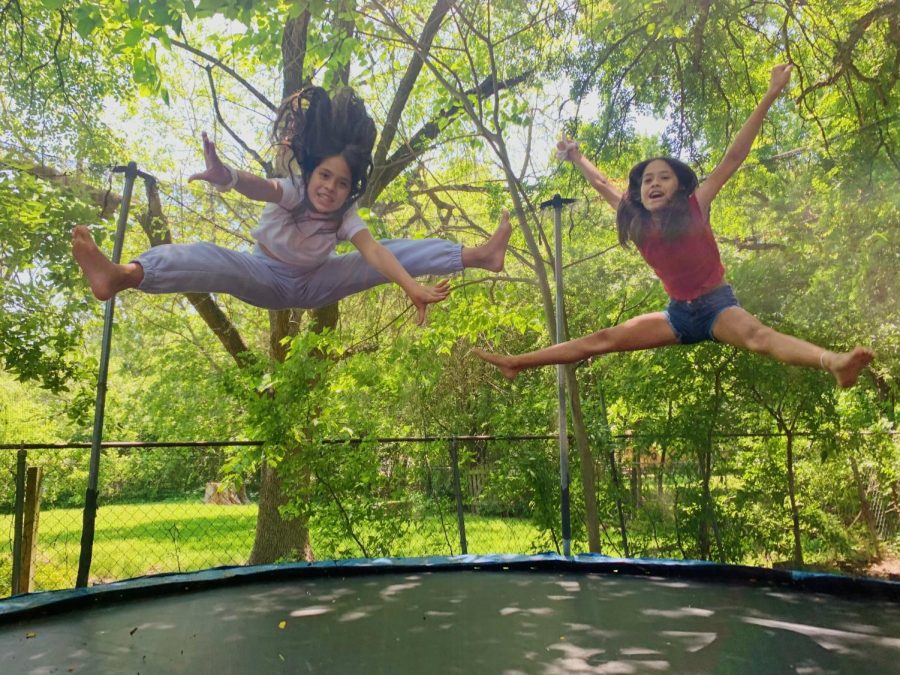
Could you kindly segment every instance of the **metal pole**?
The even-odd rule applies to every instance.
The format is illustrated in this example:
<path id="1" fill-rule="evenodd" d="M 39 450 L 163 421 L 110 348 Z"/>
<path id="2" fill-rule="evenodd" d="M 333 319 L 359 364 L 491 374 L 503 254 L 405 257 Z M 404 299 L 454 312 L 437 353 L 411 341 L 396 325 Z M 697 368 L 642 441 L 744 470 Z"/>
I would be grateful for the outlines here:
<path id="1" fill-rule="evenodd" d="M 462 554 L 467 554 L 467 545 L 461 488 L 458 460 L 457 440 L 455 438 L 450 440 L 450 450 L 452 465 L 452 470 L 456 503 L 460 548 Z"/>
<path id="2" fill-rule="evenodd" d="M 106 300 L 95 408 L 88 481 L 84 506 L 80 556 L 76 582 L 76 587 L 86 587 L 89 576 L 92 554 L 97 506 L 97 491 L 106 395 L 108 366 L 115 305 L 115 296 Z M 118 265 L 120 261 L 122 248 L 134 182 L 139 173 L 135 162 L 131 162 L 126 166 L 114 167 L 113 172 L 125 174 L 125 181 L 120 212 L 111 260 Z"/>
<path id="3" fill-rule="evenodd" d="M 21 565 L 21 559 L 24 516 L 25 489 L 27 458 L 27 450 L 19 449 L 17 453 L 17 461 L 15 495 L 14 516 L 13 555 L 11 590 L 11 596 L 20 593 L 19 580 Z"/>
<path id="4" fill-rule="evenodd" d="M 571 556 L 571 527 L 568 456 L 569 452 L 568 441 L 565 378 L 565 366 L 560 363 L 557 367 L 558 402 L 561 504 L 561 521 L 564 556 Z M 554 236 L 555 240 L 554 271 L 556 290 L 556 345 L 565 340 L 564 319 L 564 303 L 562 267 L 562 237 L 561 214 L 563 205 L 570 204 L 576 200 L 563 198 L 557 193 L 553 198 L 540 204 L 541 208 L 554 207 Z"/>

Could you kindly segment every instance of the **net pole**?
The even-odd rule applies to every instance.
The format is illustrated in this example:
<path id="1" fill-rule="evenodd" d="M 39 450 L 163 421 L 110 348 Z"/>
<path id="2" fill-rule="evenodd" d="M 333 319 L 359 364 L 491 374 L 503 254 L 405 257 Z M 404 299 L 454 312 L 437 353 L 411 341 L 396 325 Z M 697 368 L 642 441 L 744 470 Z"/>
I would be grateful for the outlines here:
<path id="1" fill-rule="evenodd" d="M 558 364 L 557 372 L 559 451 L 561 502 L 560 502 L 563 555 L 569 557 L 571 553 L 570 482 L 568 457 L 569 453 L 567 422 L 566 387 L 565 381 L 566 373 L 564 364 Z M 562 209 L 564 205 L 573 203 L 574 199 L 563 198 L 557 193 L 553 198 L 540 204 L 541 208 L 553 207 L 554 213 L 554 238 L 555 242 L 554 265 L 554 272 L 556 292 L 556 334 L 555 345 L 565 341 L 564 300 L 564 288 L 562 266 Z"/>

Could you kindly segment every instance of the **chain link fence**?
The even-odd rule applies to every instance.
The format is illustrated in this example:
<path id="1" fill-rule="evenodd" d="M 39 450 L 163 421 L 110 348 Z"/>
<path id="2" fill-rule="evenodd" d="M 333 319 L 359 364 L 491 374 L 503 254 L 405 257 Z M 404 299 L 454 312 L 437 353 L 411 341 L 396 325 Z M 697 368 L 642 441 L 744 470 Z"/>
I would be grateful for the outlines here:
<path id="1" fill-rule="evenodd" d="M 554 481 L 554 441 L 540 438 L 511 441 L 481 441 L 455 444 L 452 453 L 449 442 L 396 442 L 378 444 L 378 455 L 394 459 L 382 468 L 396 476 L 398 463 L 407 466 L 400 483 L 391 484 L 390 494 L 374 495 L 382 512 L 353 513 L 353 519 L 328 517 L 332 511 L 350 510 L 357 499 L 352 493 L 331 494 L 329 503 L 310 504 L 310 539 L 317 558 L 449 555 L 468 553 L 536 552 L 552 549 L 552 538 L 543 534 L 527 501 L 510 497 L 502 486 L 508 483 L 507 468 L 519 454 L 542 458 L 546 480 Z M 164 572 L 181 572 L 248 563 L 255 536 L 258 484 L 251 479 L 237 492 L 220 482 L 226 457 L 225 448 L 191 447 L 105 447 L 101 456 L 99 501 L 89 584 Z M 83 448 L 28 449 L 27 464 L 42 469 L 41 493 L 31 590 L 38 591 L 74 587 L 80 554 L 84 494 L 90 450 Z M 13 563 L 16 451 L 0 453 L 7 481 L 0 486 L 0 526 L 6 544 L 0 550 L 0 598 L 10 595 Z M 391 520 L 397 525 L 392 532 L 373 537 L 370 531 L 378 524 Z"/>
<path id="2" fill-rule="evenodd" d="M 558 445 L 555 437 L 484 438 L 456 439 L 396 439 L 360 444 L 332 444 L 323 451 L 320 468 L 307 472 L 307 491 L 298 490 L 296 504 L 306 509 L 313 555 L 320 559 L 562 551 Z M 602 552 L 610 555 L 706 559 L 771 566 L 791 563 L 791 515 L 786 492 L 783 439 L 775 437 L 764 443 L 722 438 L 707 449 L 655 439 L 619 438 L 595 443 L 593 466 Z M 255 536 L 259 484 L 250 477 L 238 491 L 217 491 L 232 448 L 210 444 L 199 447 L 105 447 L 101 456 L 99 505 L 89 584 L 165 572 L 181 572 L 248 563 Z M 879 553 L 897 549 L 900 518 L 896 441 L 879 439 L 855 450 L 861 461 L 849 462 L 846 456 L 823 460 L 812 443 L 794 458 L 805 564 L 814 564 L 818 557 L 853 557 L 863 546 Z M 43 475 L 31 590 L 73 588 L 78 567 L 89 448 L 28 449 L 27 465 L 41 467 Z M 0 551 L 0 598 L 12 591 L 16 451 L 0 451 L 0 467 L 10 479 L 0 483 L 0 529 L 5 535 Z M 588 551 L 580 468 L 573 450 L 571 467 L 573 552 Z M 375 464 L 374 479 L 353 462 Z"/>
<path id="3" fill-rule="evenodd" d="M 155 573 L 184 571 L 245 562 L 255 523 L 255 506 L 227 507 L 203 503 L 204 484 L 220 473 L 223 455 L 221 449 L 171 448 L 105 448 L 101 456 L 101 485 L 90 584 Z M 84 498 L 90 448 L 28 449 L 27 465 L 41 468 L 41 493 L 31 590 L 47 590 L 74 587 L 80 554 Z M 0 594 L 9 595 L 11 589 L 14 522 L 15 480 L 0 485 L 0 527 L 7 544 L 0 552 Z M 4 474 L 15 476 L 15 451 L 2 454 Z"/>

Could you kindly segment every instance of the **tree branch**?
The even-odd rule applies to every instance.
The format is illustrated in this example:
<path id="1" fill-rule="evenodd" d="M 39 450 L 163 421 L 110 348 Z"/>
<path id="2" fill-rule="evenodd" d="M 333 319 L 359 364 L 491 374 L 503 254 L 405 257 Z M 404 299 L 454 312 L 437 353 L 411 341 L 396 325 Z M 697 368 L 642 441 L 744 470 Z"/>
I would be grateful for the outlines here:
<path id="1" fill-rule="evenodd" d="M 209 65 L 204 67 L 208 80 L 214 109 L 216 117 L 220 124 L 229 134 L 246 152 L 252 156 L 263 169 L 267 178 L 272 178 L 275 174 L 273 166 L 271 162 L 263 159 L 258 152 L 253 149 L 235 132 L 231 128 L 225 121 L 221 113 L 216 89 L 214 80 L 212 76 L 212 66 Z"/>
<path id="2" fill-rule="evenodd" d="M 308 7 L 296 17 L 287 22 L 283 32 L 281 45 L 283 68 L 282 67 L 283 79 L 282 99 L 285 99 L 293 93 L 309 83 L 308 79 L 304 75 L 305 54 L 307 46 L 308 29 L 311 17 Z"/>
<path id="3" fill-rule="evenodd" d="M 797 98 L 797 102 L 802 102 L 807 96 L 817 90 L 831 85 L 838 81 L 842 75 L 853 67 L 853 53 L 868 28 L 879 19 L 886 17 L 896 17 L 900 9 L 900 1 L 896 0 L 891 1 L 876 7 L 858 19 L 854 24 L 846 40 L 840 43 L 835 53 L 833 62 L 836 67 L 830 76 L 825 79 L 810 85 L 801 91 Z"/>
<path id="4" fill-rule="evenodd" d="M 273 112 L 277 111 L 277 106 L 270 101 L 267 97 L 260 92 L 252 85 L 235 71 L 220 60 L 198 49 L 176 39 L 170 39 L 171 44 L 199 57 L 218 67 L 228 74 L 242 85 L 262 103 Z"/>
<path id="5" fill-rule="evenodd" d="M 202 293 L 184 293 L 186 297 L 239 366 L 247 366 L 252 357 L 235 326 L 217 304 L 210 294 Z M 152 246 L 167 244 L 171 243 L 171 235 L 162 209 L 158 186 L 155 180 L 145 180 L 145 186 L 147 201 L 147 209 L 139 221 Z"/>
<path id="6" fill-rule="evenodd" d="M 424 125 L 405 143 L 399 147 L 383 165 L 376 165 L 369 183 L 369 188 L 363 200 L 366 206 L 372 204 L 379 194 L 412 162 L 426 150 L 429 142 L 434 140 L 445 127 L 465 112 L 462 104 L 457 103 L 441 111 Z M 480 98 L 492 95 L 497 90 L 512 88 L 527 80 L 531 73 L 529 72 L 496 83 L 492 77 L 488 77 L 477 87 L 464 91 L 463 96 L 476 95 Z"/>
<path id="7" fill-rule="evenodd" d="M 420 73 L 424 63 L 420 53 L 426 53 L 430 50 L 438 30 L 443 20 L 450 8 L 450 0 L 437 0 L 426 22 L 410 61 L 398 87 L 386 118 L 383 124 L 377 148 L 374 154 L 374 166 L 381 166 L 385 164 L 385 159 L 394 139 L 402 112 L 405 108 L 414 85 Z"/>

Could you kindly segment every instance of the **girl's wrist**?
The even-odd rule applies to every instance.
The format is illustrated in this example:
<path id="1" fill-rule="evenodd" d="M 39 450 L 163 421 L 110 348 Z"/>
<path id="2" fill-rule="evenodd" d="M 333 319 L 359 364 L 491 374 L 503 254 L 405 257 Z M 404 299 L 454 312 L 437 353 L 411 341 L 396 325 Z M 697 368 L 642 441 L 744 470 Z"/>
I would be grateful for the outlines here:
<path id="1" fill-rule="evenodd" d="M 238 172 L 230 167 L 223 164 L 223 167 L 229 175 L 229 179 L 225 184 L 211 183 L 215 189 L 222 193 L 227 192 L 234 188 L 237 184 L 239 179 Z"/>

